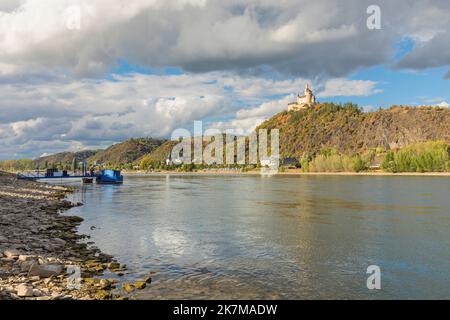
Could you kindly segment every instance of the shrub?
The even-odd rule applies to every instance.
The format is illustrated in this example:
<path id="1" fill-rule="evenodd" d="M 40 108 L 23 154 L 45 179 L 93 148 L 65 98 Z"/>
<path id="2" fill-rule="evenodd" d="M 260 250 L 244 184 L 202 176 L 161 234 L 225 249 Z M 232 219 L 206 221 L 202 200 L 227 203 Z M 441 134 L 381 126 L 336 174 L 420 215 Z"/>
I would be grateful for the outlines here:
<path id="1" fill-rule="evenodd" d="M 365 159 L 358 155 L 353 157 L 344 155 L 335 154 L 329 155 L 320 154 L 309 163 L 309 171 L 314 172 L 360 172 L 369 169 L 369 160 Z"/>
<path id="2" fill-rule="evenodd" d="M 352 169 L 352 171 L 357 172 L 365 171 L 369 169 L 369 165 L 370 161 L 369 159 L 363 159 L 360 155 L 353 157 L 351 161 L 352 161 L 351 165 Z"/>
<path id="3" fill-rule="evenodd" d="M 440 172 L 450 170 L 450 147 L 445 141 L 429 141 L 410 145 L 396 152 L 388 152 L 382 164 L 383 169 L 390 172 Z"/>
<path id="4" fill-rule="evenodd" d="M 304 154 L 300 160 L 300 165 L 303 172 L 307 172 L 309 171 L 309 167 L 311 160 L 312 162 L 312 157 L 307 153 L 305 154 Z"/>
<path id="5" fill-rule="evenodd" d="M 29 170 L 33 170 L 36 169 L 37 165 L 32 159 L 20 159 L 16 160 L 1 160 L 0 163 L 0 170 L 13 172 Z"/>

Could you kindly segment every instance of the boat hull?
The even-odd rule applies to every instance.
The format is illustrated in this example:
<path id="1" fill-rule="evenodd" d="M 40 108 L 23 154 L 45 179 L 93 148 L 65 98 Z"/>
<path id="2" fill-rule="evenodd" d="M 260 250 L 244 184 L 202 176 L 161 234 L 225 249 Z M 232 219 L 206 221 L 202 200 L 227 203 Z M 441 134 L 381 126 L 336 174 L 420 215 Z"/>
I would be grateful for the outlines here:
<path id="1" fill-rule="evenodd" d="M 99 184 L 123 184 L 123 179 L 107 179 L 99 177 L 96 178 L 96 183 Z"/>
<path id="2" fill-rule="evenodd" d="M 122 184 L 123 182 L 123 177 L 118 170 L 103 170 L 97 175 L 96 180 L 97 184 Z"/>

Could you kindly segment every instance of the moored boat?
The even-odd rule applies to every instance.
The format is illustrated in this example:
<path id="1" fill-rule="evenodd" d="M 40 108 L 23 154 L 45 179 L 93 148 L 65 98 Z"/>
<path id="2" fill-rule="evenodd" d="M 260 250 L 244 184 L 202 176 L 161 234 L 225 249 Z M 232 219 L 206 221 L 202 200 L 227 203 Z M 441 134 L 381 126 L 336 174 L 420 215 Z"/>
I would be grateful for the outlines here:
<path id="1" fill-rule="evenodd" d="M 93 178 L 87 177 L 83 178 L 82 177 L 82 182 L 85 184 L 92 184 L 93 182 Z"/>
<path id="2" fill-rule="evenodd" d="M 122 184 L 123 182 L 123 176 L 122 176 L 120 171 L 118 170 L 102 170 L 97 176 L 95 181 L 99 184 Z"/>

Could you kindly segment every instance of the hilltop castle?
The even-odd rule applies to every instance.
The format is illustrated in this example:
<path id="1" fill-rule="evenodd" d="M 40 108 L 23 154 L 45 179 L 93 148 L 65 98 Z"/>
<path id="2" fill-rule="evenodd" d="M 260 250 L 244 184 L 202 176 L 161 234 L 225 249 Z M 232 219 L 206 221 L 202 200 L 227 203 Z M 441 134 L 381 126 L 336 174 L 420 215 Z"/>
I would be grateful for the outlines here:
<path id="1" fill-rule="evenodd" d="M 292 103 L 288 103 L 288 111 L 305 109 L 312 106 L 316 103 L 316 99 L 311 89 L 310 89 L 308 84 L 306 84 L 304 92 L 304 96 L 297 95 L 297 101 Z"/>

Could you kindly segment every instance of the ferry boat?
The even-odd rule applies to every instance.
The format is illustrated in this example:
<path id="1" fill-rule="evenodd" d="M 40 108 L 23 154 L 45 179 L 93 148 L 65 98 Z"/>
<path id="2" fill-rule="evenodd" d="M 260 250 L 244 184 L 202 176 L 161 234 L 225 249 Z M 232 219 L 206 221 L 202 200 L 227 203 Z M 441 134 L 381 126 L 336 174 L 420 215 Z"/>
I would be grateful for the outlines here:
<path id="1" fill-rule="evenodd" d="M 123 182 L 123 176 L 119 170 L 102 170 L 96 177 L 96 182 L 99 184 L 122 184 Z"/>

